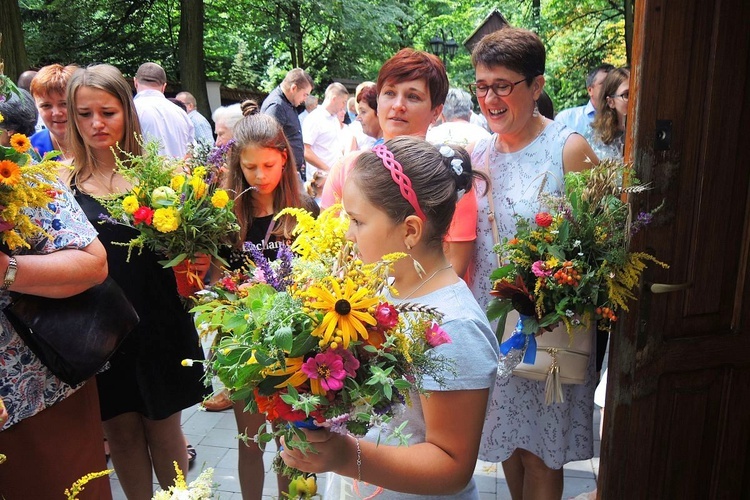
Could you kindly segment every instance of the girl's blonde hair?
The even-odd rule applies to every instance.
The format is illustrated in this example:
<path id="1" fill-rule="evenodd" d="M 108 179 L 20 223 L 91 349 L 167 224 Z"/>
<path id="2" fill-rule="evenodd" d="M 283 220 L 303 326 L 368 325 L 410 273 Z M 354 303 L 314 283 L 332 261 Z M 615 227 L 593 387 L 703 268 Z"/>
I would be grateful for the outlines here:
<path id="1" fill-rule="evenodd" d="M 136 155 L 142 154 L 143 150 L 141 142 L 141 128 L 133 101 L 131 88 L 117 67 L 106 64 L 99 64 L 77 69 L 70 79 L 67 89 L 67 108 L 68 114 L 67 135 L 69 146 L 73 154 L 74 166 L 70 179 L 79 187 L 88 179 L 93 176 L 95 169 L 95 157 L 92 150 L 85 142 L 78 129 L 76 107 L 76 95 L 78 90 L 83 87 L 95 88 L 104 91 L 118 99 L 123 108 L 124 116 L 124 135 L 122 141 L 113 153 L 121 159 L 125 159 L 125 153 Z"/>

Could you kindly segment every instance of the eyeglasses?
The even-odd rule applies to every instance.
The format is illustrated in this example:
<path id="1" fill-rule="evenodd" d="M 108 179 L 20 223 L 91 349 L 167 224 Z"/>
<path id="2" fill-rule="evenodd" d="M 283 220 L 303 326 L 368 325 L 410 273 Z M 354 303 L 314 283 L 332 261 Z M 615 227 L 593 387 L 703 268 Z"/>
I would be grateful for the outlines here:
<path id="1" fill-rule="evenodd" d="M 528 79 L 524 78 L 516 82 L 512 82 L 505 80 L 501 80 L 490 85 L 478 84 L 469 84 L 468 87 L 471 93 L 477 97 L 482 98 L 486 97 L 491 88 L 494 94 L 499 97 L 505 97 L 511 94 L 515 86 L 527 80 Z"/>
<path id="2" fill-rule="evenodd" d="M 629 91 L 626 91 L 621 94 L 609 96 L 613 99 L 620 97 L 624 102 L 628 102 L 629 98 Z"/>

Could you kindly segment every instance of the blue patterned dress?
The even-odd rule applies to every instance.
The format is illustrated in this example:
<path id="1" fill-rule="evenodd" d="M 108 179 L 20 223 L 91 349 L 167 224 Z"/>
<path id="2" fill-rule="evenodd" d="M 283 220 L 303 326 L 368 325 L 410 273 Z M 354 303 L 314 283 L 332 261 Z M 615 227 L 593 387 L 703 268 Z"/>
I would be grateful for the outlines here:
<path id="1" fill-rule="evenodd" d="M 79 387 L 72 387 L 62 382 L 49 371 L 24 343 L 10 324 L 5 314 L 0 313 L 0 395 L 6 406 L 10 417 L 1 430 L 4 430 L 25 419 L 31 417 L 71 395 Z M 48 210 L 40 209 L 29 210 L 28 212 L 34 223 L 45 230 L 52 238 L 41 237 L 29 242 L 33 247 L 29 253 L 46 254 L 62 249 L 87 247 L 98 235 L 67 188 L 58 185 L 59 193 L 53 203 L 48 204 Z M 0 291 L 0 310 L 10 303 L 9 291 Z"/>
<path id="2" fill-rule="evenodd" d="M 558 469 L 570 461 L 587 459 L 593 457 L 593 394 L 595 387 L 595 349 L 592 349 L 586 381 L 583 385 L 563 385 L 565 403 L 545 406 L 545 383 L 514 376 L 497 380 L 489 408 L 478 458 L 493 462 L 500 462 L 508 459 L 516 448 L 528 450 L 541 458 L 548 467 Z M 533 142 L 521 150 L 513 153 L 499 153 L 494 146 L 497 135 L 477 143 L 472 154 L 472 165 L 484 171 L 488 147 L 490 148 L 489 167 L 496 219 L 500 240 L 513 237 L 516 229 L 514 213 L 531 219 L 542 207 L 537 199 L 539 191 L 560 191 L 563 176 L 562 153 L 565 142 L 574 131 L 557 122 L 551 122 Z M 490 274 L 497 266 L 487 198 L 479 198 L 479 213 L 473 277 L 471 288 L 478 302 L 485 310 L 490 298 Z"/>

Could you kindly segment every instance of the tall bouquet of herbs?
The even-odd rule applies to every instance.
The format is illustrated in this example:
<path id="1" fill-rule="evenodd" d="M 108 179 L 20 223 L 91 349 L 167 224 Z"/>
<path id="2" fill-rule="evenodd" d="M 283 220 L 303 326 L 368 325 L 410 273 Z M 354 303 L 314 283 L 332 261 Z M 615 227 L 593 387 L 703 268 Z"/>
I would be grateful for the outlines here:
<path id="1" fill-rule="evenodd" d="M 564 192 L 558 195 L 541 194 L 541 202 L 547 209 L 536 214 L 533 220 L 517 216 L 517 233 L 494 248 L 503 264 L 491 274 L 493 298 L 488 307 L 488 317 L 499 320 L 499 329 L 503 329 L 505 317 L 512 309 L 518 311 L 522 319 L 516 334 L 527 336 L 509 340 L 500 350 L 506 355 L 511 348 L 522 350 L 528 345 L 528 336 L 564 323 L 569 333 L 582 321 L 599 321 L 600 326 L 611 329 L 620 310 L 628 311 L 628 302 L 634 298 L 633 290 L 648 262 L 668 267 L 650 254 L 630 251 L 628 246 L 631 236 L 650 222 L 653 213 L 641 213 L 634 219 L 626 195 L 646 190 L 636 177 L 632 166 L 613 159 L 608 159 L 588 170 L 565 174 L 564 179 Z M 621 188 L 623 179 L 629 184 Z"/>
<path id="2" fill-rule="evenodd" d="M 363 435 L 370 429 L 387 423 L 404 404 L 409 404 L 410 390 L 419 390 L 423 375 L 437 376 L 449 362 L 430 352 L 431 348 L 451 340 L 439 325 L 442 316 L 435 310 L 415 304 L 395 304 L 387 298 L 389 268 L 402 254 L 385 255 L 381 261 L 366 266 L 359 259 L 355 248 L 343 238 L 349 221 L 334 207 L 321 213 L 318 220 L 302 209 L 287 209 L 278 216 L 289 214 L 297 217 L 296 238 L 291 248 L 281 247 L 277 261 L 268 262 L 259 251 L 253 253 L 252 263 L 245 269 L 225 275 L 212 289 L 198 293 L 199 304 L 194 308 L 197 324 L 218 330 L 222 336 L 208 371 L 218 376 L 230 391 L 231 399 L 245 402 L 248 410 L 262 412 L 273 424 L 271 433 L 262 426 L 256 439 L 265 443 L 274 436 L 285 436 L 287 445 L 308 449 L 299 425 L 329 426 L 333 431 Z M 396 438 L 405 439 L 400 433 L 403 426 L 396 429 Z"/>

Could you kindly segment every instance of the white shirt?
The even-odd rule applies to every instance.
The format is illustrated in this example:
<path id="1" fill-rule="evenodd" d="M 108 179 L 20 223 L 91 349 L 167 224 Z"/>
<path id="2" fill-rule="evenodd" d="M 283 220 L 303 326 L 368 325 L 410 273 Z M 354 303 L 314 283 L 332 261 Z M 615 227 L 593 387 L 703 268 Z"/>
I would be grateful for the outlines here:
<path id="1" fill-rule="evenodd" d="M 426 135 L 426 141 L 435 144 L 452 144 L 466 148 L 465 147 L 482 139 L 488 138 L 491 134 L 481 127 L 465 121 L 455 121 L 453 122 L 446 122 L 438 126 L 430 128 Z"/>
<path id="2" fill-rule="evenodd" d="M 183 158 L 188 151 L 188 147 L 195 139 L 194 127 L 186 112 L 166 98 L 160 91 L 153 89 L 146 89 L 138 92 L 134 98 L 134 102 L 141 126 L 142 131 L 145 141 L 156 140 L 160 143 L 159 154 L 179 158 Z"/>
<path id="3" fill-rule="evenodd" d="M 342 129 L 338 117 L 328 112 L 324 106 L 319 106 L 309 114 L 303 124 L 302 131 L 303 141 L 305 145 L 309 145 L 317 156 L 331 168 L 343 156 Z M 312 179 L 314 174 L 319 169 L 307 162 L 307 179 Z"/>

